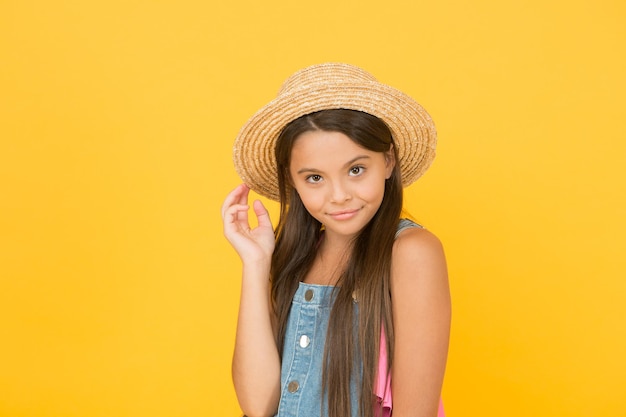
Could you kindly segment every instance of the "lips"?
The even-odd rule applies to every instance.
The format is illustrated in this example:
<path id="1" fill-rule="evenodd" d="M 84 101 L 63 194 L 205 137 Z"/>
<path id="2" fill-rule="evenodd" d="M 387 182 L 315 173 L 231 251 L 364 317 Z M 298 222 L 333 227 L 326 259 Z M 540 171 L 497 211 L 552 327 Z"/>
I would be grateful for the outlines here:
<path id="1" fill-rule="evenodd" d="M 351 209 L 353 210 L 343 210 L 330 213 L 328 213 L 330 217 L 334 219 L 335 220 L 346 220 L 350 219 L 355 216 L 358 212 L 360 210 L 356 209 Z"/>

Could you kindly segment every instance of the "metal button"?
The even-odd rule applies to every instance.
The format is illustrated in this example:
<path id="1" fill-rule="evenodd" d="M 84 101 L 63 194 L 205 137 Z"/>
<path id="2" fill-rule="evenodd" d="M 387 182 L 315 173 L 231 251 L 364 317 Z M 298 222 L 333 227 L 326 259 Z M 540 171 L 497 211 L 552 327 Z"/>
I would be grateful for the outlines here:
<path id="1" fill-rule="evenodd" d="M 314 294 L 313 290 L 309 289 L 305 292 L 305 293 L 304 297 L 306 301 L 311 301 L 313 298 Z"/>
<path id="2" fill-rule="evenodd" d="M 309 346 L 310 342 L 310 338 L 306 335 L 302 335 L 299 342 L 300 346 L 300 347 L 305 348 Z"/>
<path id="3" fill-rule="evenodd" d="M 296 381 L 292 381 L 288 384 L 288 388 L 287 388 L 290 393 L 295 393 L 299 388 L 299 383 Z"/>

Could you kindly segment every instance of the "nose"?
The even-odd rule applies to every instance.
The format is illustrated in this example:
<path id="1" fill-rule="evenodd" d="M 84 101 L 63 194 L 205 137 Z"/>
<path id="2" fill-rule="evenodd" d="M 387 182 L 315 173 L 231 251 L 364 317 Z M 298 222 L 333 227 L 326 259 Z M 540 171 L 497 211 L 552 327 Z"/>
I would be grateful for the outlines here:
<path id="1" fill-rule="evenodd" d="M 331 192 L 330 198 L 331 202 L 336 203 L 340 203 L 351 199 L 351 194 L 349 185 L 341 181 L 336 181 L 332 183 L 330 192 Z"/>

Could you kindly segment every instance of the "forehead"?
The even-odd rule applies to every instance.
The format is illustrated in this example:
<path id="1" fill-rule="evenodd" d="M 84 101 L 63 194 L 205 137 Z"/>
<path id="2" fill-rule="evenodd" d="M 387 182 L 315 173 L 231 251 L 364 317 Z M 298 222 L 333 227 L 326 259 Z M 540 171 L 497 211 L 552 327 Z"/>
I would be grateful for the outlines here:
<path id="1" fill-rule="evenodd" d="M 342 163 L 358 155 L 368 156 L 383 155 L 377 152 L 371 151 L 361 146 L 344 134 L 340 132 L 314 131 L 302 133 L 294 142 L 291 152 L 291 164 L 310 163 L 317 163 L 325 165 L 335 163 Z"/>

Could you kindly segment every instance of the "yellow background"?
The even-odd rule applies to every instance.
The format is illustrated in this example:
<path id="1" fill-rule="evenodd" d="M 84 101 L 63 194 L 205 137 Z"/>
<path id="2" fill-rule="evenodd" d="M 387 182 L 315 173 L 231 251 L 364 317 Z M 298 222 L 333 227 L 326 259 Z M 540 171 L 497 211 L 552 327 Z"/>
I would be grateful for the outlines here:
<path id="1" fill-rule="evenodd" d="M 408 210 L 442 239 L 447 250 L 454 305 L 451 347 L 443 394 L 448 416 L 626 416 L 626 208 L 626 80 L 626 4 L 622 1 L 390 1 L 322 0 L 314 2 L 278 1 L 61 1 L 0 1 L 0 415 L 14 417 L 81 416 L 238 416 L 239 411 L 229 376 L 239 290 L 239 261 L 221 234 L 219 208 L 226 193 L 238 183 L 230 158 L 233 139 L 246 118 L 274 96 L 282 81 L 295 70 L 315 62 L 340 61 L 361 65 L 381 80 L 416 97 L 433 115 L 439 130 L 438 158 L 424 178 L 406 190 Z"/>

